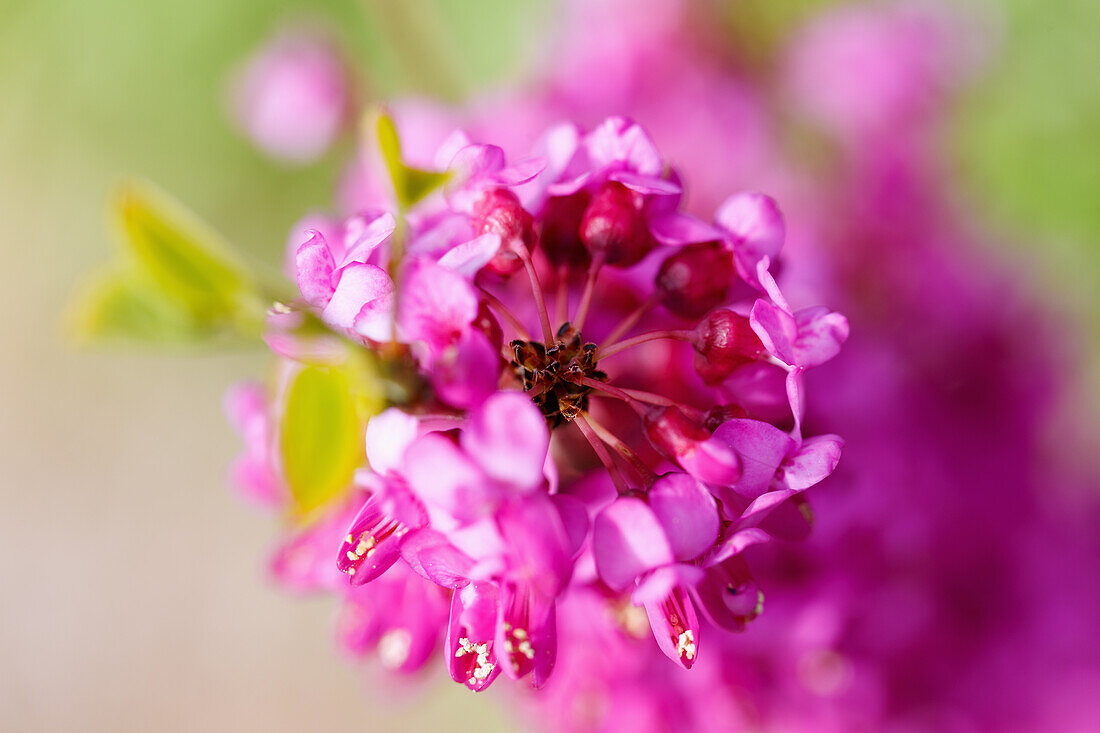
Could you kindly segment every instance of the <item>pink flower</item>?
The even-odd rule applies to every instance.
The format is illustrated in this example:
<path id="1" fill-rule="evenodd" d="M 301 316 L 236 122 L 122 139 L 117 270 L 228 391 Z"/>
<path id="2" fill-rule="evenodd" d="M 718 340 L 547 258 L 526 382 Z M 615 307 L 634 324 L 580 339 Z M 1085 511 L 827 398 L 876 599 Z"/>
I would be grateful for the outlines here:
<path id="1" fill-rule="evenodd" d="M 309 163 L 317 159 L 329 148 L 340 131 L 350 111 L 350 94 L 343 62 L 331 43 L 321 35 L 285 30 L 272 38 L 246 62 L 233 81 L 231 105 L 235 121 L 256 146 L 274 158 L 297 164 Z"/>

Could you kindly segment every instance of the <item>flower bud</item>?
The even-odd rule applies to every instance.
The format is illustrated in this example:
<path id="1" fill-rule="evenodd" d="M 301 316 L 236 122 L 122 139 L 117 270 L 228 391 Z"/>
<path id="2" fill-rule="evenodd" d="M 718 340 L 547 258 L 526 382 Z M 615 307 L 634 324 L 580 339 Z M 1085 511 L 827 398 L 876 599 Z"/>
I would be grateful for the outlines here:
<path id="1" fill-rule="evenodd" d="M 675 461 L 691 476 L 706 483 L 718 485 L 728 485 L 737 481 L 741 474 L 741 463 L 736 451 L 724 442 L 713 438 L 709 430 L 692 420 L 676 407 L 654 407 L 643 417 L 645 433 L 655 448 L 671 460 Z"/>
<path id="2" fill-rule="evenodd" d="M 672 313 L 683 318 L 696 319 L 725 302 L 734 276 L 733 256 L 731 251 L 719 241 L 686 246 L 665 260 L 657 276 L 656 285 L 662 304 Z"/>
<path id="3" fill-rule="evenodd" d="M 583 189 L 568 196 L 559 196 L 548 198 L 540 217 L 541 225 L 539 246 L 553 266 L 585 267 L 591 258 L 589 252 L 582 242 L 580 236 L 581 221 L 592 197 Z"/>
<path id="4" fill-rule="evenodd" d="M 580 228 L 581 240 L 593 257 L 602 256 L 605 263 L 622 267 L 628 267 L 640 261 L 656 244 L 650 232 L 642 211 L 644 203 L 644 196 L 616 182 L 609 182 L 595 195 L 585 211 Z"/>
<path id="5" fill-rule="evenodd" d="M 486 266 L 491 271 L 500 275 L 512 274 L 524 265 L 519 253 L 526 249 L 529 253 L 535 244 L 533 218 L 523 207 L 518 198 L 512 191 L 501 188 L 494 188 L 485 192 L 474 205 L 473 214 L 473 223 L 477 234 L 495 233 L 501 237 L 501 245 L 499 250 Z"/>
<path id="6" fill-rule="evenodd" d="M 696 370 L 708 385 L 714 385 L 723 381 L 737 368 L 762 356 L 766 351 L 760 340 L 752 329 L 747 317 L 726 309 L 711 311 L 697 326 L 693 344 L 696 352 L 694 362 Z"/>
<path id="7" fill-rule="evenodd" d="M 646 436 L 657 449 L 668 458 L 675 460 L 677 456 L 687 452 L 698 443 L 709 438 L 710 434 L 706 429 L 691 420 L 680 410 L 675 407 L 655 407 L 647 412 L 643 419 Z"/>

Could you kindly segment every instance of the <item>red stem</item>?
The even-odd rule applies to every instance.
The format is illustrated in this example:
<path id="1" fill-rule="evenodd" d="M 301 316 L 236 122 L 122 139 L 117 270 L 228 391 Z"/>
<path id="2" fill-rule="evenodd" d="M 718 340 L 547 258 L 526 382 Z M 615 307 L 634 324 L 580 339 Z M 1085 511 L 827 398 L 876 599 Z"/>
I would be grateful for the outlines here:
<path id="1" fill-rule="evenodd" d="M 614 343 L 606 348 L 601 347 L 597 351 L 595 356 L 596 360 L 605 358 L 640 344 L 655 340 L 666 339 L 688 341 L 693 340 L 695 332 L 691 330 L 660 330 L 640 335 Z"/>
<path id="2" fill-rule="evenodd" d="M 628 494 L 630 489 L 604 443 L 600 439 L 592 427 L 585 419 L 584 414 L 578 414 L 573 421 L 592 447 L 597 456 L 608 472 L 620 495 Z"/>

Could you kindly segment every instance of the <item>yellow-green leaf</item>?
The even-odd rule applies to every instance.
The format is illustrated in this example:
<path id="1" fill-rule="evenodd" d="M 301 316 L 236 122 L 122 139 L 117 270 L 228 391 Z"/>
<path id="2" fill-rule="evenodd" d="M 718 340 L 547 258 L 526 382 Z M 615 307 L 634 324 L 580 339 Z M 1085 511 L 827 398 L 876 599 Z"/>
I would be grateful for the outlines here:
<path id="1" fill-rule="evenodd" d="M 195 216 L 166 194 L 146 183 L 129 182 L 118 187 L 112 202 L 112 211 L 120 232 L 123 244 L 137 270 L 147 276 L 166 297 L 188 311 L 196 322 L 223 322 L 257 318 L 260 300 L 246 268 L 221 239 Z"/>
<path id="2" fill-rule="evenodd" d="M 363 428 L 351 377 L 344 367 L 305 366 L 293 376 L 287 388 L 281 425 L 279 447 L 284 475 L 299 513 L 306 514 L 344 495 L 350 485 L 354 471 L 363 461 Z"/>
<path id="3" fill-rule="evenodd" d="M 189 342 L 201 339 L 205 334 L 187 314 L 162 296 L 157 289 L 150 287 L 131 271 L 111 270 L 94 277 L 77 295 L 70 306 L 68 317 L 69 330 L 78 341 L 110 341 L 131 340 L 162 343 L 171 342 Z"/>
<path id="4" fill-rule="evenodd" d="M 444 185 L 448 178 L 448 173 L 421 169 L 407 165 L 403 158 L 399 136 L 393 119 L 384 112 L 376 115 L 375 132 L 380 153 L 388 171 L 394 189 L 398 204 L 402 211 L 407 210 L 437 189 Z"/>

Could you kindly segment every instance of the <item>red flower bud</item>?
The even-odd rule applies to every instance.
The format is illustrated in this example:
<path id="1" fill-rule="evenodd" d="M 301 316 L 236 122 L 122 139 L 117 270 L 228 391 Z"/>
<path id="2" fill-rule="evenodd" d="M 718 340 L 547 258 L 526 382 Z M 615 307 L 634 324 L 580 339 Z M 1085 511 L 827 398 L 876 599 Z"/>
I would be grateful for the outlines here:
<path id="1" fill-rule="evenodd" d="M 657 276 L 656 285 L 663 305 L 672 313 L 684 318 L 696 319 L 701 317 L 711 309 L 721 305 L 726 301 L 734 275 L 733 253 L 719 241 L 686 246 L 665 260 Z"/>
<path id="2" fill-rule="evenodd" d="M 767 352 L 751 327 L 748 318 L 727 309 L 718 309 L 708 314 L 698 325 L 693 343 L 696 352 L 694 362 L 696 370 L 707 384 L 714 385 L 724 381 L 736 368 L 753 361 Z"/>
<path id="3" fill-rule="evenodd" d="M 473 216 L 474 227 L 478 234 L 495 233 L 501 237 L 501 248 L 486 266 L 491 271 L 500 275 L 507 275 L 515 272 L 524 266 L 520 255 L 524 248 L 530 253 L 535 241 L 532 216 L 524 209 L 517 196 L 511 190 L 500 188 L 487 190 L 474 205 Z"/>
<path id="4" fill-rule="evenodd" d="M 656 244 L 650 232 L 642 211 L 644 203 L 644 196 L 616 182 L 609 182 L 595 195 L 585 211 L 580 228 L 581 240 L 594 258 L 601 255 L 606 264 L 627 267 L 640 261 Z"/>
<path id="5" fill-rule="evenodd" d="M 581 222 L 591 198 L 587 191 L 582 190 L 568 196 L 551 197 L 547 201 L 540 217 L 541 227 L 539 245 L 549 261 L 556 266 L 579 267 L 586 266 L 590 259 L 590 255 L 580 238 Z"/>

